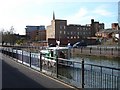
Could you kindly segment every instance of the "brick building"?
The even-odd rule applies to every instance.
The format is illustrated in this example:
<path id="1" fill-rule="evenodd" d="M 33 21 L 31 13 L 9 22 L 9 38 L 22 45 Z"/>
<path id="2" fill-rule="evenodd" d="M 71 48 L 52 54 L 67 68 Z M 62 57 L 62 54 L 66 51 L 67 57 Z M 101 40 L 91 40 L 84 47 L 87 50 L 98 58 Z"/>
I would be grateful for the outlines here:
<path id="1" fill-rule="evenodd" d="M 31 41 L 45 41 L 46 39 L 46 33 L 45 26 L 41 26 L 43 25 L 39 26 L 26 26 L 25 30 L 26 28 L 26 35 L 28 40 Z"/>
<path id="2" fill-rule="evenodd" d="M 119 28 L 119 27 L 118 23 L 113 23 L 111 24 L 112 30 L 118 30 Z"/>
<path id="3" fill-rule="evenodd" d="M 104 23 L 95 22 L 93 18 L 91 21 L 91 24 L 84 25 L 80 25 L 74 24 L 67 25 L 67 20 L 55 19 L 55 16 L 53 12 L 53 20 L 51 20 L 51 25 L 47 26 L 46 35 L 46 39 L 48 42 L 48 44 L 54 43 L 55 45 L 55 41 L 58 40 L 60 41 L 62 45 L 65 44 L 67 44 L 69 42 L 74 43 L 78 41 L 85 40 L 88 38 L 86 37 L 94 37 L 96 32 L 97 32 L 101 29 L 104 29 Z"/>

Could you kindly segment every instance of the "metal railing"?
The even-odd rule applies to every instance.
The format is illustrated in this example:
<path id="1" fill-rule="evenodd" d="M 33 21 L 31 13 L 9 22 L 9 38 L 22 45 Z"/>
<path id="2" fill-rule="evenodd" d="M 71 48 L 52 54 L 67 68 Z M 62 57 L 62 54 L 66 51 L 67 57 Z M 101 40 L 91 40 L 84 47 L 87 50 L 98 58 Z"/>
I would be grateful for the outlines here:
<path id="1" fill-rule="evenodd" d="M 105 56 L 119 57 L 120 51 L 120 47 L 87 47 L 83 48 L 72 48 L 72 53 L 73 55 L 76 54 L 74 55 L 78 54 L 91 55 Z"/>
<path id="2" fill-rule="evenodd" d="M 120 88 L 120 68 L 115 68 L 103 66 L 96 65 L 84 63 L 84 59 L 78 62 L 78 61 L 64 59 L 56 57 L 46 57 L 45 56 L 40 53 L 34 53 L 21 50 L 19 50 L 11 48 L 3 48 L 2 51 L 2 53 L 11 57 L 15 59 L 12 59 L 18 62 L 34 69 L 40 71 L 53 77 L 55 77 L 64 81 L 65 82 L 75 86 L 79 88 L 113 88 Z M 50 58 L 50 60 L 53 60 L 54 62 L 49 61 Z M 45 58 L 49 58 L 46 61 Z"/>

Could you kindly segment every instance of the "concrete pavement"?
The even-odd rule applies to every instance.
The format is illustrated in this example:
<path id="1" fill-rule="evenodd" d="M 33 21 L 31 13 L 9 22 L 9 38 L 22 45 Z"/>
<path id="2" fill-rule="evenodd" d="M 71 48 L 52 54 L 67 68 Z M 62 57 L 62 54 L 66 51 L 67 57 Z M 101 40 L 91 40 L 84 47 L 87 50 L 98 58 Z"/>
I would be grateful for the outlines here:
<path id="1" fill-rule="evenodd" d="M 3 54 L 1 59 L 0 57 L 0 62 L 2 59 L 2 88 L 40 88 L 44 89 L 42 88 L 46 89 L 59 88 L 63 89 L 64 87 L 65 89 L 66 90 L 66 89 L 71 90 L 71 89 L 74 90 L 75 88 L 61 82 L 57 80 L 43 74 L 37 71 L 30 69 L 30 68 L 20 64 L 14 61 L 10 58 L 7 55 L 7 57 L 4 55 Z"/>

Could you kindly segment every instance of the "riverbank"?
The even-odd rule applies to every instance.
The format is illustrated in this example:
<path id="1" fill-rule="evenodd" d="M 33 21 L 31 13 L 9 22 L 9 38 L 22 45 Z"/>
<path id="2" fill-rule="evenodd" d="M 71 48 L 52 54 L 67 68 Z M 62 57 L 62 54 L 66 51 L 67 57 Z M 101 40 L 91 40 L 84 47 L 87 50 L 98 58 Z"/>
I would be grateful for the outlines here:
<path id="1" fill-rule="evenodd" d="M 80 57 L 83 58 L 89 58 L 99 60 L 100 59 L 104 59 L 115 60 L 119 60 L 120 62 L 120 57 L 108 57 L 110 56 L 106 57 L 108 56 L 103 56 L 91 55 L 82 55 L 84 54 L 80 55 L 77 54 L 77 55 L 72 56 L 72 58 Z"/>
<path id="2" fill-rule="evenodd" d="M 78 55 L 78 56 L 82 55 L 95 56 L 102 57 L 100 56 L 105 57 L 111 58 L 115 57 L 119 57 L 120 59 L 120 54 L 119 56 L 120 52 L 120 48 L 116 47 L 118 48 L 114 47 L 102 47 L 98 46 L 100 47 L 94 46 L 90 47 L 80 48 L 72 48 L 71 51 L 72 56 L 74 56 Z"/>

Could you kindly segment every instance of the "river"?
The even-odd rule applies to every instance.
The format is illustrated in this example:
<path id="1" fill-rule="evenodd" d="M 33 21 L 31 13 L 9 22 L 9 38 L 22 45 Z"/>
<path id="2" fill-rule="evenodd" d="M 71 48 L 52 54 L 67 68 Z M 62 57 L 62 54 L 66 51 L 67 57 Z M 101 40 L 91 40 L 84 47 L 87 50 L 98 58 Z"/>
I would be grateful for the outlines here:
<path id="1" fill-rule="evenodd" d="M 98 56 L 100 57 L 96 56 L 74 56 L 73 58 L 78 61 L 80 61 L 83 57 L 85 62 L 85 63 L 97 65 L 110 67 L 119 68 L 120 68 L 120 58 L 113 58 L 109 57 L 111 58 L 107 57 L 102 57 Z"/>
<path id="2" fill-rule="evenodd" d="M 119 87 L 120 89 L 120 86 L 117 84 L 120 83 L 120 79 L 117 77 L 120 75 L 120 71 L 115 70 L 107 68 L 102 68 L 101 70 L 101 67 L 92 67 L 92 71 L 91 68 L 91 66 L 87 67 L 87 70 L 84 71 L 85 76 L 84 77 L 85 88 L 102 88 L 100 87 L 105 88 L 114 88 Z M 81 61 L 84 57 L 85 64 L 89 64 L 108 67 L 115 68 L 120 68 L 120 58 L 109 58 L 103 57 L 87 56 L 77 56 L 72 59 L 75 59 L 77 61 Z M 82 79 L 82 74 L 80 69 L 64 68 L 59 68 L 59 72 L 60 70 L 59 74 L 62 76 L 67 77 L 65 78 L 61 78 L 64 80 L 78 87 L 80 87 L 81 83 L 82 85 L 81 77 Z"/>

